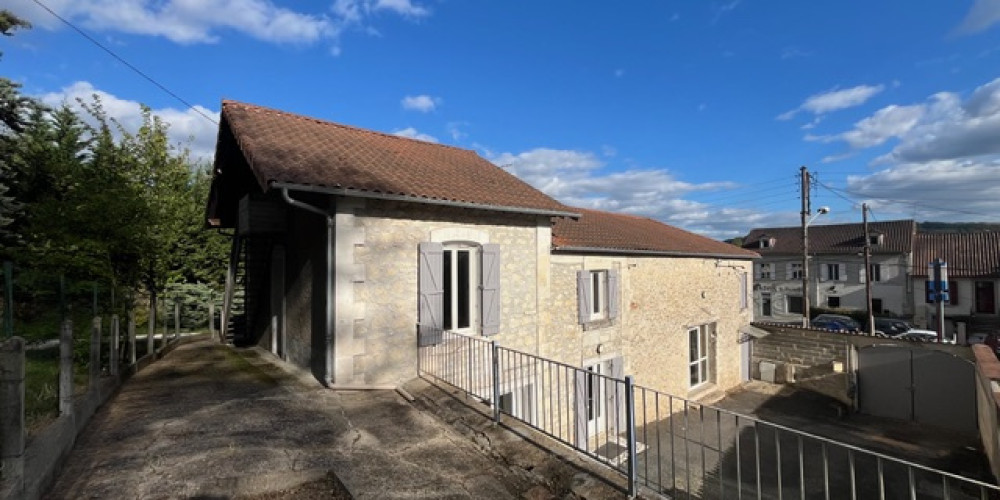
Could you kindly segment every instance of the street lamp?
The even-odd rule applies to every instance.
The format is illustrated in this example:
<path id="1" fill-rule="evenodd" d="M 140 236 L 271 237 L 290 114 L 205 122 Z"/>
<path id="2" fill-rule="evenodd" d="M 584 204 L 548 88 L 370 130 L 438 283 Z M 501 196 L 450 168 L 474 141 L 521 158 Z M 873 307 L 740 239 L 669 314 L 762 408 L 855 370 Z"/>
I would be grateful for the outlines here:
<path id="1" fill-rule="evenodd" d="M 803 316 L 802 327 L 809 327 L 810 319 L 809 280 L 808 243 L 808 226 L 820 216 L 830 212 L 830 208 L 825 206 L 819 208 L 816 213 L 806 220 L 809 211 L 803 210 L 802 215 L 803 254 L 802 257 L 802 294 Z"/>

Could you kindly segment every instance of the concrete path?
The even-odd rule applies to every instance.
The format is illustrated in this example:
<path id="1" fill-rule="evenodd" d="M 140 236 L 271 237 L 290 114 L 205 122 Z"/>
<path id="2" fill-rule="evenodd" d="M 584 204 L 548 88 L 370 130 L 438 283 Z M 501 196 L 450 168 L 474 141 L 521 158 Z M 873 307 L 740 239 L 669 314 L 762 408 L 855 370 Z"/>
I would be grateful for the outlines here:
<path id="1" fill-rule="evenodd" d="M 128 381 L 117 396 L 101 409 L 80 437 L 61 474 L 46 498 L 226 498 L 254 495 L 291 488 L 306 482 L 320 480 L 332 470 L 354 498 L 518 498 L 531 491 L 538 492 L 538 486 L 508 477 L 510 473 L 468 439 L 434 417 L 419 410 L 393 391 L 334 392 L 309 384 L 262 360 L 256 351 L 236 351 L 203 338 L 188 341 Z"/>

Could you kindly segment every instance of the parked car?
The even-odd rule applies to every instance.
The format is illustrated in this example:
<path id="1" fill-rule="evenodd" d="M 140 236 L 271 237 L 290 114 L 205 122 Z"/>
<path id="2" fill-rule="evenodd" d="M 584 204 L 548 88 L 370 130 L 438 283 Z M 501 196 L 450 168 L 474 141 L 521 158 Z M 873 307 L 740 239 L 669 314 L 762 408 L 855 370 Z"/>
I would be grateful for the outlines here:
<path id="1" fill-rule="evenodd" d="M 934 331 L 914 328 L 894 337 L 896 338 L 906 340 L 917 340 L 933 342 L 938 342 L 938 333 Z M 956 339 L 945 337 L 942 343 L 954 344 Z"/>
<path id="2" fill-rule="evenodd" d="M 876 331 L 892 337 L 902 334 L 913 328 L 911 325 L 902 320 L 894 318 L 884 318 L 876 317 L 874 320 Z"/>
<path id="3" fill-rule="evenodd" d="M 849 316 L 834 314 L 819 314 L 811 321 L 811 325 L 816 328 L 839 331 L 841 330 L 853 332 L 861 331 L 861 327 L 859 323 Z"/>

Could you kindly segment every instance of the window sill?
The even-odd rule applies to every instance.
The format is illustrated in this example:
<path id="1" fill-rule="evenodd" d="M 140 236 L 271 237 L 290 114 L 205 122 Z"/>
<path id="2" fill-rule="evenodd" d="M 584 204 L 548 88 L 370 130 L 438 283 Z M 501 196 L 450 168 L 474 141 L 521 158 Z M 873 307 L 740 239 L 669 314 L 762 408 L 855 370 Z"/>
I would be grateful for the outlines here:
<path id="1" fill-rule="evenodd" d="M 600 329 L 609 327 L 614 324 L 614 320 L 605 318 L 606 319 L 598 319 L 587 322 L 582 325 L 585 332 L 586 331 Z"/>

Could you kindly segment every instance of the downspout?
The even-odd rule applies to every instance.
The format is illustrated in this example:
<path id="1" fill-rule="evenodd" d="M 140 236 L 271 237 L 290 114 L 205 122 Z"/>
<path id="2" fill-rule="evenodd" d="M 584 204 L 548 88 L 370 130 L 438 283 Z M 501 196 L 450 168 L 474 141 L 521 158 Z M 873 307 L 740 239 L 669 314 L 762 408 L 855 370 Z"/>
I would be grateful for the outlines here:
<path id="1" fill-rule="evenodd" d="M 334 279 L 335 261 L 334 246 L 335 216 L 317 207 L 295 199 L 290 196 L 289 188 L 281 187 L 282 199 L 289 205 L 321 216 L 326 219 L 327 238 L 326 245 L 326 292 L 325 315 L 325 370 L 323 382 L 329 386 L 334 384 L 334 358 L 333 354 L 335 322 L 334 309 Z"/>

